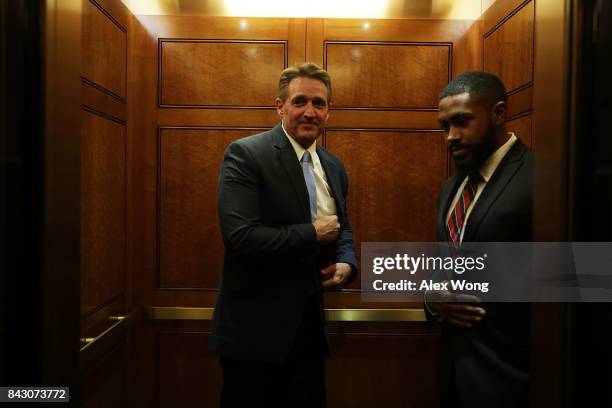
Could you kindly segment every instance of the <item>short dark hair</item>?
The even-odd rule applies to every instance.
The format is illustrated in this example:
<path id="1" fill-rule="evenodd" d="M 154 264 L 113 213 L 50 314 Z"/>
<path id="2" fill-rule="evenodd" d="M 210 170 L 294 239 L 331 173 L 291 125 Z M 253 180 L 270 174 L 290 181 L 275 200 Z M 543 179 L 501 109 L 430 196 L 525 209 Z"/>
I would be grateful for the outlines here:
<path id="1" fill-rule="evenodd" d="M 472 71 L 463 73 L 451 81 L 442 91 L 438 96 L 438 101 L 446 97 L 467 93 L 474 99 L 486 103 L 489 107 L 500 101 L 507 102 L 506 90 L 501 80 L 495 75 L 490 73 L 478 71 Z"/>
<path id="2" fill-rule="evenodd" d="M 282 71 L 279 81 L 278 98 L 284 102 L 287 97 L 289 83 L 295 78 L 300 77 L 306 77 L 323 82 L 327 89 L 327 96 L 328 102 L 331 102 L 332 96 L 331 79 L 326 70 L 313 63 L 306 62 L 298 65 L 287 68 Z"/>

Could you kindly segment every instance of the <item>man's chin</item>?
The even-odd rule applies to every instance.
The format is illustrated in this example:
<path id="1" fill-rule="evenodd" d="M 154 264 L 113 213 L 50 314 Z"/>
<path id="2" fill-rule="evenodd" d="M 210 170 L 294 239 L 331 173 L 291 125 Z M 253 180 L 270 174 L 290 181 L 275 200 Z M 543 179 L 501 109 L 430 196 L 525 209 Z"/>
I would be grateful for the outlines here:
<path id="1" fill-rule="evenodd" d="M 295 139 L 302 147 L 307 148 L 315 142 L 319 135 L 318 134 L 313 132 L 312 133 L 308 132 L 310 133 L 299 133 Z"/>
<path id="2" fill-rule="evenodd" d="M 317 139 L 319 135 L 319 134 L 318 130 L 317 132 L 302 132 L 298 133 L 298 139 L 303 140 L 313 140 L 313 141 Z"/>
<path id="3" fill-rule="evenodd" d="M 478 168 L 478 167 L 475 163 L 475 161 L 470 158 L 466 157 L 464 157 L 460 159 L 454 158 L 456 169 L 463 172 L 468 172 L 479 169 Z"/>

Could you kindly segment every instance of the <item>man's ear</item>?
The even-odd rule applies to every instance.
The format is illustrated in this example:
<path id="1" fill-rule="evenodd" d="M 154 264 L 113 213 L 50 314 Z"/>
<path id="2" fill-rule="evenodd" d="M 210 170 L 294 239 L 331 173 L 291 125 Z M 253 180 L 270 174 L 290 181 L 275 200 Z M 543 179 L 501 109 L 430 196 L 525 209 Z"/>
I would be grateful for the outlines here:
<path id="1" fill-rule="evenodd" d="M 282 118 L 284 113 L 282 108 L 283 106 L 283 102 L 279 99 L 281 98 L 276 98 L 275 101 L 275 105 L 277 112 L 278 116 Z"/>
<path id="2" fill-rule="evenodd" d="M 499 101 L 495 104 L 494 104 L 492 109 L 493 121 L 495 125 L 501 125 L 505 123 L 507 114 L 507 103 L 503 101 Z"/>

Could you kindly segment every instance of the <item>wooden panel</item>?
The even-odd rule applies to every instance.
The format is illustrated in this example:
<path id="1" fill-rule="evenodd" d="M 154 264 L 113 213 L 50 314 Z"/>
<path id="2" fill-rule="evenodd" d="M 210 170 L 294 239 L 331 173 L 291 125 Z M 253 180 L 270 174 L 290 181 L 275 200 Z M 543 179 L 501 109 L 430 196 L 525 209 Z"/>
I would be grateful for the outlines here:
<path id="1" fill-rule="evenodd" d="M 520 6 L 527 2 L 524 0 L 495 0 L 491 6 L 487 8 L 482 17 L 484 25 L 484 32 L 487 33 L 493 29 L 499 24 L 507 18 Z"/>
<path id="2" fill-rule="evenodd" d="M 513 132 L 527 145 L 531 148 L 535 150 L 535 135 L 532 134 L 532 115 L 530 112 L 529 114 L 522 116 L 516 118 L 506 122 L 506 126 L 507 130 Z"/>
<path id="3" fill-rule="evenodd" d="M 504 83 L 507 91 L 510 92 L 533 81 L 533 67 L 534 45 L 533 41 L 534 25 L 534 9 L 533 2 L 529 2 L 489 36 L 484 39 L 484 70 L 498 75 Z"/>
<path id="4" fill-rule="evenodd" d="M 180 16 L 148 16 L 140 15 L 138 19 L 138 24 L 143 26 L 152 38 L 193 39 L 210 39 L 264 41 L 287 41 L 289 45 L 287 52 L 289 65 L 304 61 L 304 55 L 306 23 L 306 18 L 266 18 L 232 17 Z"/>
<path id="5" fill-rule="evenodd" d="M 169 129 L 168 129 L 161 129 L 160 134 L 160 192 L 158 208 L 160 208 L 159 223 L 160 230 L 159 243 L 159 287 L 164 288 L 195 288 L 217 290 L 224 251 L 217 214 L 217 188 L 219 172 L 224 150 L 235 139 L 260 132 L 260 130 Z"/>
<path id="6" fill-rule="evenodd" d="M 286 67 L 287 57 L 287 41 L 269 42 L 196 41 L 161 40 L 160 45 L 160 106 L 259 106 L 268 107 L 272 105 L 277 94 L 279 73 Z"/>
<path id="7" fill-rule="evenodd" d="M 338 107 L 364 107 L 393 109 L 404 108 L 437 108 L 436 89 L 441 89 L 450 81 L 451 44 L 385 43 L 355 43 L 327 42 L 325 48 L 325 62 L 326 68 L 333 79 L 334 95 L 334 104 Z"/>
<path id="8" fill-rule="evenodd" d="M 94 366 L 81 375 L 80 382 L 80 400 L 78 406 L 85 408 L 95 408 L 124 407 L 128 406 L 127 397 L 128 392 L 127 361 L 127 342 L 123 341 L 112 351 L 102 359 Z"/>
<path id="9" fill-rule="evenodd" d="M 209 333 L 205 332 L 163 332 L 158 334 L 158 347 L 159 369 L 158 373 L 159 395 L 158 407 L 179 407 L 183 408 L 194 407 L 213 407 L 218 406 L 222 381 L 222 376 L 218 360 L 218 356 L 209 352 L 207 346 Z"/>
<path id="10" fill-rule="evenodd" d="M 507 117 L 510 118 L 528 111 L 532 109 L 533 93 L 533 86 L 530 86 L 508 96 L 508 110 Z"/>
<path id="11" fill-rule="evenodd" d="M 460 38 L 472 25 L 473 21 L 451 20 L 441 20 L 434 23 L 430 20 L 379 19 L 375 20 L 368 20 L 366 25 L 363 19 L 309 19 L 307 33 L 306 60 L 320 64 L 324 64 L 324 41 L 343 41 L 396 42 L 452 43 Z M 386 84 L 385 89 L 393 88 Z"/>
<path id="12" fill-rule="evenodd" d="M 400 129 L 409 130 L 438 129 L 439 125 L 437 118 L 438 115 L 437 110 L 423 111 L 389 111 L 345 110 L 336 110 L 330 114 L 327 129 L 340 129 L 344 128 L 355 129 Z"/>
<path id="13" fill-rule="evenodd" d="M 118 294 L 124 291 L 125 283 L 125 158 L 125 127 L 112 121 L 88 112 L 82 113 L 81 158 L 81 305 L 83 313 L 105 304 Z"/>
<path id="14" fill-rule="evenodd" d="M 196 109 L 186 108 L 160 109 L 157 116 L 159 126 L 210 126 L 243 127 L 259 127 L 270 129 L 280 120 L 275 108 L 271 107 L 268 109 L 244 109 L 237 112 L 236 109 L 226 108 L 206 108 Z"/>
<path id="15" fill-rule="evenodd" d="M 398 334 L 401 330 L 401 326 L 393 325 L 393 332 L 388 335 L 362 334 L 350 334 L 330 335 L 330 341 L 333 357 L 327 361 L 327 391 L 328 406 L 340 408 L 367 408 L 379 406 L 386 408 L 403 408 L 407 407 L 432 408 L 436 407 L 435 386 L 436 380 L 438 337 L 435 333 Z"/>
<path id="16" fill-rule="evenodd" d="M 81 86 L 81 100 L 83 105 L 98 112 L 106 115 L 125 124 L 126 118 L 126 103 L 121 101 L 102 91 L 100 88 L 84 79 L 83 78 Z"/>
<path id="17" fill-rule="evenodd" d="M 155 287 L 157 260 L 156 248 L 157 222 L 156 210 L 157 198 L 157 128 L 156 124 L 157 100 L 157 42 L 141 23 L 139 17 L 130 19 L 130 46 L 128 78 L 129 82 L 127 112 L 128 110 L 128 129 L 127 150 L 130 169 L 128 177 L 128 269 L 132 273 L 134 283 L 132 292 L 135 304 L 152 304 L 152 297 L 143 297 L 152 294 Z"/>
<path id="18" fill-rule="evenodd" d="M 328 149 L 338 155 L 345 165 L 350 178 L 350 190 L 348 203 L 350 218 L 353 228 L 356 249 L 364 241 L 413 241 L 418 242 L 435 240 L 435 218 L 437 194 L 447 174 L 447 157 L 444 135 L 440 132 L 407 132 L 339 131 L 328 131 L 326 135 L 326 145 Z"/>
<path id="19" fill-rule="evenodd" d="M 459 20 L 439 20 L 434 23 L 430 20 L 407 19 L 378 19 L 368 20 L 369 25 L 365 25 L 363 19 L 346 19 L 330 18 L 323 21 L 325 40 L 347 40 L 358 41 L 366 38 L 371 41 L 403 41 L 426 42 L 451 42 L 459 38 L 471 25 L 473 21 Z"/>
<path id="20" fill-rule="evenodd" d="M 123 100 L 126 96 L 127 35 L 124 29 L 106 14 L 96 4 L 85 0 L 83 11 L 83 25 L 82 34 L 83 38 L 82 75 L 86 78 Z"/>
<path id="21" fill-rule="evenodd" d="M 453 66 L 453 78 L 464 72 L 469 71 L 482 71 L 483 67 L 483 44 L 482 21 L 475 21 L 472 25 L 469 30 L 465 33 L 454 43 L 452 56 Z"/>
<path id="22" fill-rule="evenodd" d="M 122 0 L 89 0 L 96 3 L 120 26 L 125 30 L 127 30 L 129 17 L 131 14 L 127 7 L 123 4 Z"/>

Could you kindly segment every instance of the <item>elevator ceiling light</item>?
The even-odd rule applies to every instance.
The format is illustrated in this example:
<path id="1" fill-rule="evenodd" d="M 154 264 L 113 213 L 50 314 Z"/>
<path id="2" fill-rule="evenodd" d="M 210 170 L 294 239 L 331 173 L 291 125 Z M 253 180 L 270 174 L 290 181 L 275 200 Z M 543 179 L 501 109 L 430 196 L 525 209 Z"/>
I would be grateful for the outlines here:
<path id="1" fill-rule="evenodd" d="M 384 18 L 387 10 L 387 0 L 318 0 L 300 1 L 274 0 L 225 0 L 226 15 L 233 16 L 266 17 L 307 17 L 350 18 Z"/>

